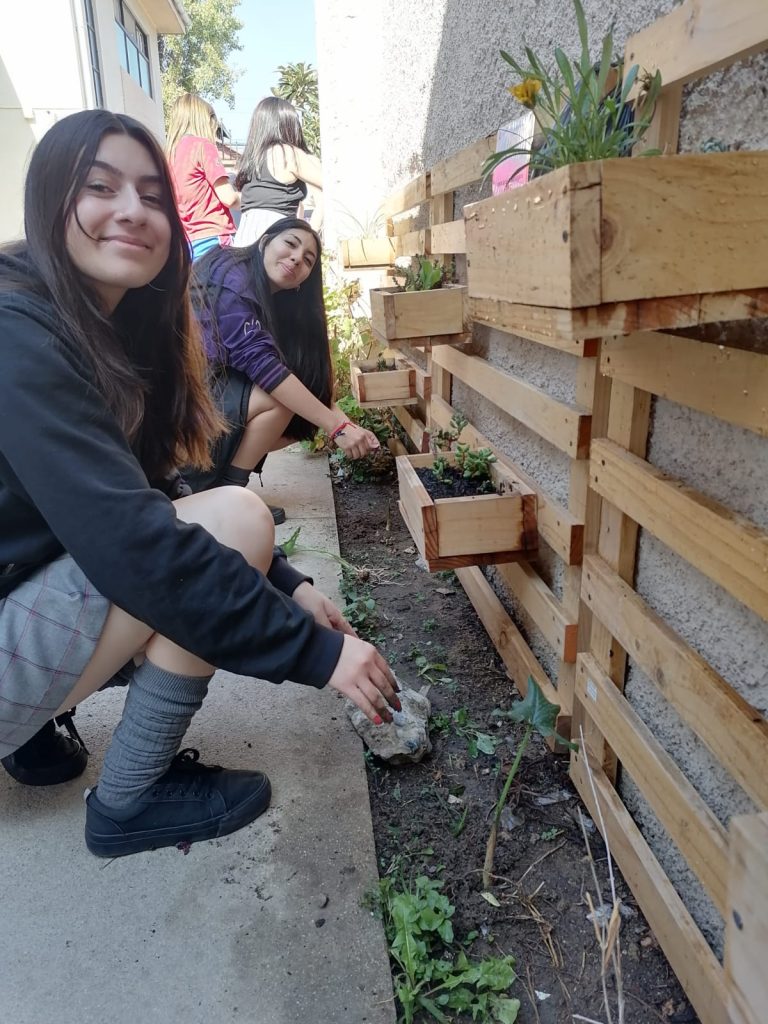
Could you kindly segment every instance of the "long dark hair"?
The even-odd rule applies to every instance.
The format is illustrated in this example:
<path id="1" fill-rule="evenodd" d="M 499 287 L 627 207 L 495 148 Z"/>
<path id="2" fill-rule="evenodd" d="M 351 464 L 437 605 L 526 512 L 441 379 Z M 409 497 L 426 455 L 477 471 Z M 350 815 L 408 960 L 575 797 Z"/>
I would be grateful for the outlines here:
<path id="1" fill-rule="evenodd" d="M 86 355 L 92 367 L 94 381 L 150 479 L 158 479 L 180 464 L 210 465 L 209 443 L 223 427 L 207 390 L 205 358 L 188 297 L 190 253 L 173 198 L 173 188 L 161 148 L 148 129 L 130 117 L 101 110 L 88 110 L 64 117 L 45 134 L 32 155 L 25 185 L 25 240 L 6 249 L 8 256 L 0 280 L 2 290 L 27 290 L 52 303 L 58 319 Z M 157 277 L 145 287 L 128 290 L 110 318 L 102 310 L 96 293 L 74 264 L 66 246 L 67 228 L 103 137 L 109 134 L 126 134 L 145 148 L 155 164 L 163 182 L 164 209 L 171 227 L 170 256 Z"/>
<path id="2" fill-rule="evenodd" d="M 212 325 L 215 344 L 220 345 L 216 332 L 216 310 L 224 279 L 233 267 L 241 267 L 247 276 L 249 288 L 259 307 L 253 311 L 261 324 L 273 337 L 284 363 L 312 394 L 329 407 L 333 397 L 333 373 L 322 288 L 321 245 L 319 237 L 303 219 L 283 218 L 268 227 L 257 242 L 247 248 L 215 248 L 194 264 L 193 277 L 193 300 L 199 316 Z M 318 257 L 307 279 L 298 288 L 271 292 L 270 282 L 264 267 L 264 250 L 277 235 L 290 230 L 302 231 L 312 235 L 317 243 Z M 318 428 L 299 416 L 294 416 L 287 430 L 288 437 L 298 440 L 312 437 Z"/>
<path id="3" fill-rule="evenodd" d="M 235 188 L 240 191 L 248 182 L 260 178 L 263 165 L 269 149 L 276 145 L 285 145 L 292 146 L 309 153 L 304 137 L 300 118 L 295 108 L 286 100 L 271 95 L 261 100 L 254 110 L 250 123 L 248 135 L 235 180 Z"/>

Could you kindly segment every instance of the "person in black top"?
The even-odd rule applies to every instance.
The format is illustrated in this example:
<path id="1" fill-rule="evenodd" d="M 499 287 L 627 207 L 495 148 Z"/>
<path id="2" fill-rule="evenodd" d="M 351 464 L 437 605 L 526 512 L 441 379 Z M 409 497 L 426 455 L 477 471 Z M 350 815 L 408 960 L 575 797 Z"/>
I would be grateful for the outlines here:
<path id="1" fill-rule="evenodd" d="M 269 780 L 259 771 L 233 771 L 201 765 L 196 751 L 177 752 L 193 715 L 201 707 L 214 666 L 279 683 L 287 678 L 316 687 L 330 685 L 352 699 L 374 721 L 391 720 L 390 706 L 399 708 L 394 678 L 374 647 L 358 639 L 333 604 L 275 553 L 272 517 L 255 493 L 228 486 L 172 501 L 168 494 L 178 464 L 207 465 L 210 441 L 224 428 L 205 386 L 205 360 L 188 301 L 189 253 L 162 153 L 149 131 L 129 117 L 93 109 L 68 116 L 49 129 L 31 158 L 25 192 L 25 240 L 0 252 L 0 335 L 3 341 L 0 381 L 0 757 L 19 777 L 33 768 L 23 751 L 56 742 L 51 718 L 97 691 L 121 670 L 130 674 L 124 711 L 107 750 L 98 786 L 87 797 L 86 844 L 96 855 L 113 856 L 227 834 L 255 819 L 270 802 Z"/>
<path id="2" fill-rule="evenodd" d="M 308 151 L 298 113 L 288 101 L 271 95 L 260 101 L 253 113 L 246 142 L 235 179 L 235 187 L 241 194 L 241 218 L 234 241 L 236 247 L 243 248 L 257 242 L 266 228 L 285 217 L 296 218 L 308 192 L 308 185 L 312 187 L 316 203 L 312 217 L 312 228 L 319 232 L 322 225 L 322 208 L 320 197 L 322 186 L 322 172 L 319 159 Z"/>

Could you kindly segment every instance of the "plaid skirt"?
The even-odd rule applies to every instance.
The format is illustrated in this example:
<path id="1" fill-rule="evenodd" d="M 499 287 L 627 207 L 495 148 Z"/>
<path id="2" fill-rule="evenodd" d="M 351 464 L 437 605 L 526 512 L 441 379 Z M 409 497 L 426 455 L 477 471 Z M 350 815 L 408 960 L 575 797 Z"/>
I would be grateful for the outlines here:
<path id="1" fill-rule="evenodd" d="M 72 691 L 92 656 L 101 634 L 111 603 L 96 591 L 70 556 L 62 556 L 38 570 L 0 601 L 0 757 L 4 757 L 26 742 L 50 719 Z"/>

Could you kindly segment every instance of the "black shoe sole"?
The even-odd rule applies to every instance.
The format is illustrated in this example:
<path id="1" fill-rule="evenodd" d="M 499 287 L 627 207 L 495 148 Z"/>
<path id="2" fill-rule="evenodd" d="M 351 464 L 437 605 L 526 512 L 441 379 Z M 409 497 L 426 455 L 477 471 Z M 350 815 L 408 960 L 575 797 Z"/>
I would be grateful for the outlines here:
<path id="1" fill-rule="evenodd" d="M 277 506 L 268 506 L 272 515 L 273 521 L 275 525 L 282 525 L 286 520 L 286 514 L 284 508 Z"/>
<path id="2" fill-rule="evenodd" d="M 38 787 L 57 785 L 70 781 L 81 775 L 85 771 L 88 761 L 88 753 L 81 747 L 78 752 L 62 762 L 33 768 L 19 763 L 13 753 L 2 759 L 2 764 L 6 772 L 18 782 L 24 785 Z"/>
<path id="3" fill-rule="evenodd" d="M 192 843 L 221 837 L 236 831 L 255 820 L 268 808 L 271 797 L 271 784 L 265 775 L 263 785 L 246 800 L 225 814 L 217 818 L 187 826 L 175 825 L 166 829 L 154 829 L 122 834 L 99 835 L 86 822 L 85 835 L 86 846 L 95 856 L 111 858 L 173 846 L 183 843 Z"/>

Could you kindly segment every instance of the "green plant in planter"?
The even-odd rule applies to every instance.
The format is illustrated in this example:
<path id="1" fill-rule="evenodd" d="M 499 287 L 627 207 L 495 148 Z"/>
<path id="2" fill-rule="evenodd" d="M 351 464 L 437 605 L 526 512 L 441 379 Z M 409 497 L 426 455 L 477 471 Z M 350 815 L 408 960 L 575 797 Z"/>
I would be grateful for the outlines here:
<path id="1" fill-rule="evenodd" d="M 441 455 L 435 457 L 431 467 L 433 476 L 440 482 L 446 484 L 450 481 L 450 465 L 445 456 Z"/>
<path id="2" fill-rule="evenodd" d="M 433 436 L 433 447 L 438 451 L 451 451 L 453 444 L 457 442 L 462 432 L 468 424 L 468 420 L 459 412 L 455 412 L 450 420 L 449 427 L 445 430 L 438 430 Z"/>
<path id="3" fill-rule="evenodd" d="M 587 24 L 581 0 L 573 0 L 581 47 L 579 59 L 570 59 L 559 47 L 554 50 L 555 69 L 549 69 L 529 47 L 525 47 L 527 66 L 502 49 L 501 56 L 521 79 L 508 90 L 521 104 L 533 112 L 539 133 L 530 144 L 519 144 L 492 155 L 484 162 L 483 171 L 486 176 L 499 164 L 510 156 L 527 156 L 531 178 L 569 164 L 631 155 L 632 148 L 646 135 L 661 86 L 660 73 L 642 75 L 637 64 L 625 72 L 622 62 L 613 60 L 614 46 L 612 30 L 604 36 L 599 62 L 594 63 L 590 53 Z M 636 102 L 630 101 L 630 95 L 638 79 L 641 84 Z M 659 150 L 647 150 L 641 155 L 658 155 Z"/>
<path id="4" fill-rule="evenodd" d="M 393 275 L 394 279 L 403 278 L 404 282 L 400 287 L 405 291 L 426 291 L 440 288 L 452 276 L 447 268 L 436 261 L 431 260 L 425 256 L 416 256 L 415 261 L 416 265 L 401 267 L 396 265 L 393 269 Z"/>
<path id="5" fill-rule="evenodd" d="M 456 465 L 464 478 L 473 480 L 482 485 L 481 492 L 490 493 L 495 490 L 491 473 L 491 465 L 498 460 L 488 447 L 475 450 L 468 444 L 457 443 L 455 448 L 456 460 Z"/>

